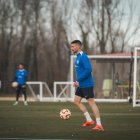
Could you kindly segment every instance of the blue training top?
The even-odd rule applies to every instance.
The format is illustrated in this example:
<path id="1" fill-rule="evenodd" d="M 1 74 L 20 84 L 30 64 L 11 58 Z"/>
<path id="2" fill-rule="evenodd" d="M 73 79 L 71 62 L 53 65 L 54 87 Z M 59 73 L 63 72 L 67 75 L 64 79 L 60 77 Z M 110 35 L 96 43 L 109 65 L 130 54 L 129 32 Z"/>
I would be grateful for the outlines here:
<path id="1" fill-rule="evenodd" d="M 89 60 L 86 54 L 82 51 L 81 52 L 77 54 L 77 57 L 75 61 L 75 67 L 77 80 L 79 83 L 79 87 L 84 88 L 86 87 L 90 87 L 94 86 L 94 81 L 92 75 L 92 68 Z"/>
<path id="2" fill-rule="evenodd" d="M 17 81 L 19 85 L 25 85 L 26 83 L 26 79 L 28 75 L 28 73 L 26 69 L 22 69 L 24 70 L 17 70 L 16 73 L 16 81 Z"/>

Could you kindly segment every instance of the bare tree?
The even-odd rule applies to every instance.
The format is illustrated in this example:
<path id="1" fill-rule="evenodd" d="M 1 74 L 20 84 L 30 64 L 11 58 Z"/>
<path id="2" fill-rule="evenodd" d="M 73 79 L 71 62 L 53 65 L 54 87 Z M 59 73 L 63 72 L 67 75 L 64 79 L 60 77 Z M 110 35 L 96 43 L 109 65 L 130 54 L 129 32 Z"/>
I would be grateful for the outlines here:
<path id="1" fill-rule="evenodd" d="M 119 51 L 123 52 L 125 47 L 129 44 L 129 41 L 133 39 L 133 36 L 137 35 L 139 31 L 139 25 L 140 23 L 138 18 L 135 28 L 134 26 L 133 28 L 133 23 L 134 11 L 135 9 L 133 5 L 133 1 L 126 1 L 124 5 L 130 5 L 129 6 L 129 16 L 125 22 L 125 27 L 123 27 L 124 21 L 125 18 L 126 20 L 125 9 L 123 5 L 122 9 L 120 5 L 121 4 L 120 0 L 114 1 L 116 0 L 82 0 L 81 2 L 81 6 L 78 13 L 75 17 L 76 17 L 76 22 L 79 27 L 81 31 L 81 35 L 84 36 L 82 33 L 84 32 L 88 37 L 88 42 L 92 40 L 93 41 L 95 45 L 95 49 L 98 50 L 97 53 L 107 53 L 108 51 L 107 52 L 108 48 L 110 51 L 108 52 L 114 52 Z M 76 16 L 79 14 L 80 12 L 80 16 Z"/>
<path id="2" fill-rule="evenodd" d="M 10 66 L 11 61 L 9 61 L 10 55 L 11 57 L 12 48 L 11 50 L 12 45 L 11 47 L 13 36 L 13 26 L 14 16 L 15 14 L 13 10 L 10 2 L 8 1 L 0 0 L 0 54 L 1 52 L 0 57 L 0 63 L 1 67 L 0 68 L 0 75 L 1 79 L 5 86 L 6 85 L 8 85 L 9 77 L 10 73 L 9 68 L 9 64 Z M 4 85 L 3 87 L 2 91 L 8 91 L 8 90 Z"/>

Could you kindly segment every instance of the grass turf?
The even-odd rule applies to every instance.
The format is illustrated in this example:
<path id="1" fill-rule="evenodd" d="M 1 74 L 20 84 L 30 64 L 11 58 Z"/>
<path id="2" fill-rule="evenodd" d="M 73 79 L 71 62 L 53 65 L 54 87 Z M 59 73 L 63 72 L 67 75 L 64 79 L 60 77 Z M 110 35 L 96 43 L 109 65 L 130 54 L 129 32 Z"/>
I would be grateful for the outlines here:
<path id="1" fill-rule="evenodd" d="M 129 140 L 136 139 L 140 138 L 140 108 L 133 108 L 130 103 L 97 103 L 101 114 L 102 123 L 105 129 L 105 132 L 95 132 L 91 131 L 91 126 L 87 128 L 83 128 L 81 125 L 85 120 L 78 108 L 74 104 L 69 102 L 63 103 L 62 102 L 56 103 L 47 103 L 33 102 L 29 103 L 29 106 L 24 106 L 21 101 L 18 106 L 12 106 L 13 102 L 0 102 L 0 138 L 27 138 L 40 139 L 38 138 L 45 139 L 79 139 L 88 140 L 92 139 L 101 140 Z M 62 108 L 67 108 L 71 110 L 72 115 L 69 120 L 60 120 L 59 113 Z M 92 113 L 90 109 L 86 103 L 85 104 L 88 109 L 90 113 Z M 95 117 L 92 115 L 93 119 Z"/>

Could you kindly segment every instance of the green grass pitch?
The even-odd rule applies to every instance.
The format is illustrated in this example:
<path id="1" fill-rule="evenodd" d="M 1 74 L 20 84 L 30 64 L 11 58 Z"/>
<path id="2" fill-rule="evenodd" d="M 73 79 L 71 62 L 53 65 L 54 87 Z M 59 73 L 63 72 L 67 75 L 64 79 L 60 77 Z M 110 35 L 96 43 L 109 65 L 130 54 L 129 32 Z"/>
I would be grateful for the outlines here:
<path id="1" fill-rule="evenodd" d="M 97 103 L 100 110 L 101 114 L 102 123 L 105 129 L 105 132 L 95 132 L 91 131 L 91 126 L 87 128 L 83 128 L 81 125 L 85 120 L 78 108 L 74 104 L 70 102 L 60 102 L 56 103 L 44 102 L 43 103 L 37 102 L 29 102 L 29 106 L 24 106 L 22 101 L 18 106 L 12 106 L 13 102 L 0 101 L 0 139 L 9 138 L 26 138 L 33 139 L 76 139 L 91 140 L 89 139 L 96 140 L 125 140 L 140 139 L 140 107 L 134 108 L 133 109 L 132 104 L 128 103 Z M 59 113 L 62 108 L 67 108 L 71 110 L 72 115 L 69 120 L 60 120 Z M 86 102 L 85 104 L 88 109 L 90 113 L 92 113 Z M 93 119 L 95 117 L 92 115 Z"/>

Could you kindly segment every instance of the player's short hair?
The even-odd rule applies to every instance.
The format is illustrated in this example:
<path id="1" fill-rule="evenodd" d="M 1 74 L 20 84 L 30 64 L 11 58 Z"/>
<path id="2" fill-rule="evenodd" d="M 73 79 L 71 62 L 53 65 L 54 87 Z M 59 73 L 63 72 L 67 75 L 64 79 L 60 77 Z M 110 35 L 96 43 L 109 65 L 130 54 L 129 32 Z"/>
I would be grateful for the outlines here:
<path id="1" fill-rule="evenodd" d="M 24 67 L 25 67 L 25 64 L 21 62 L 21 63 L 18 64 L 18 66 L 21 65 Z"/>
<path id="2" fill-rule="evenodd" d="M 80 44 L 78 45 L 82 46 L 82 42 L 79 40 L 75 40 L 70 43 L 72 44 Z"/>

